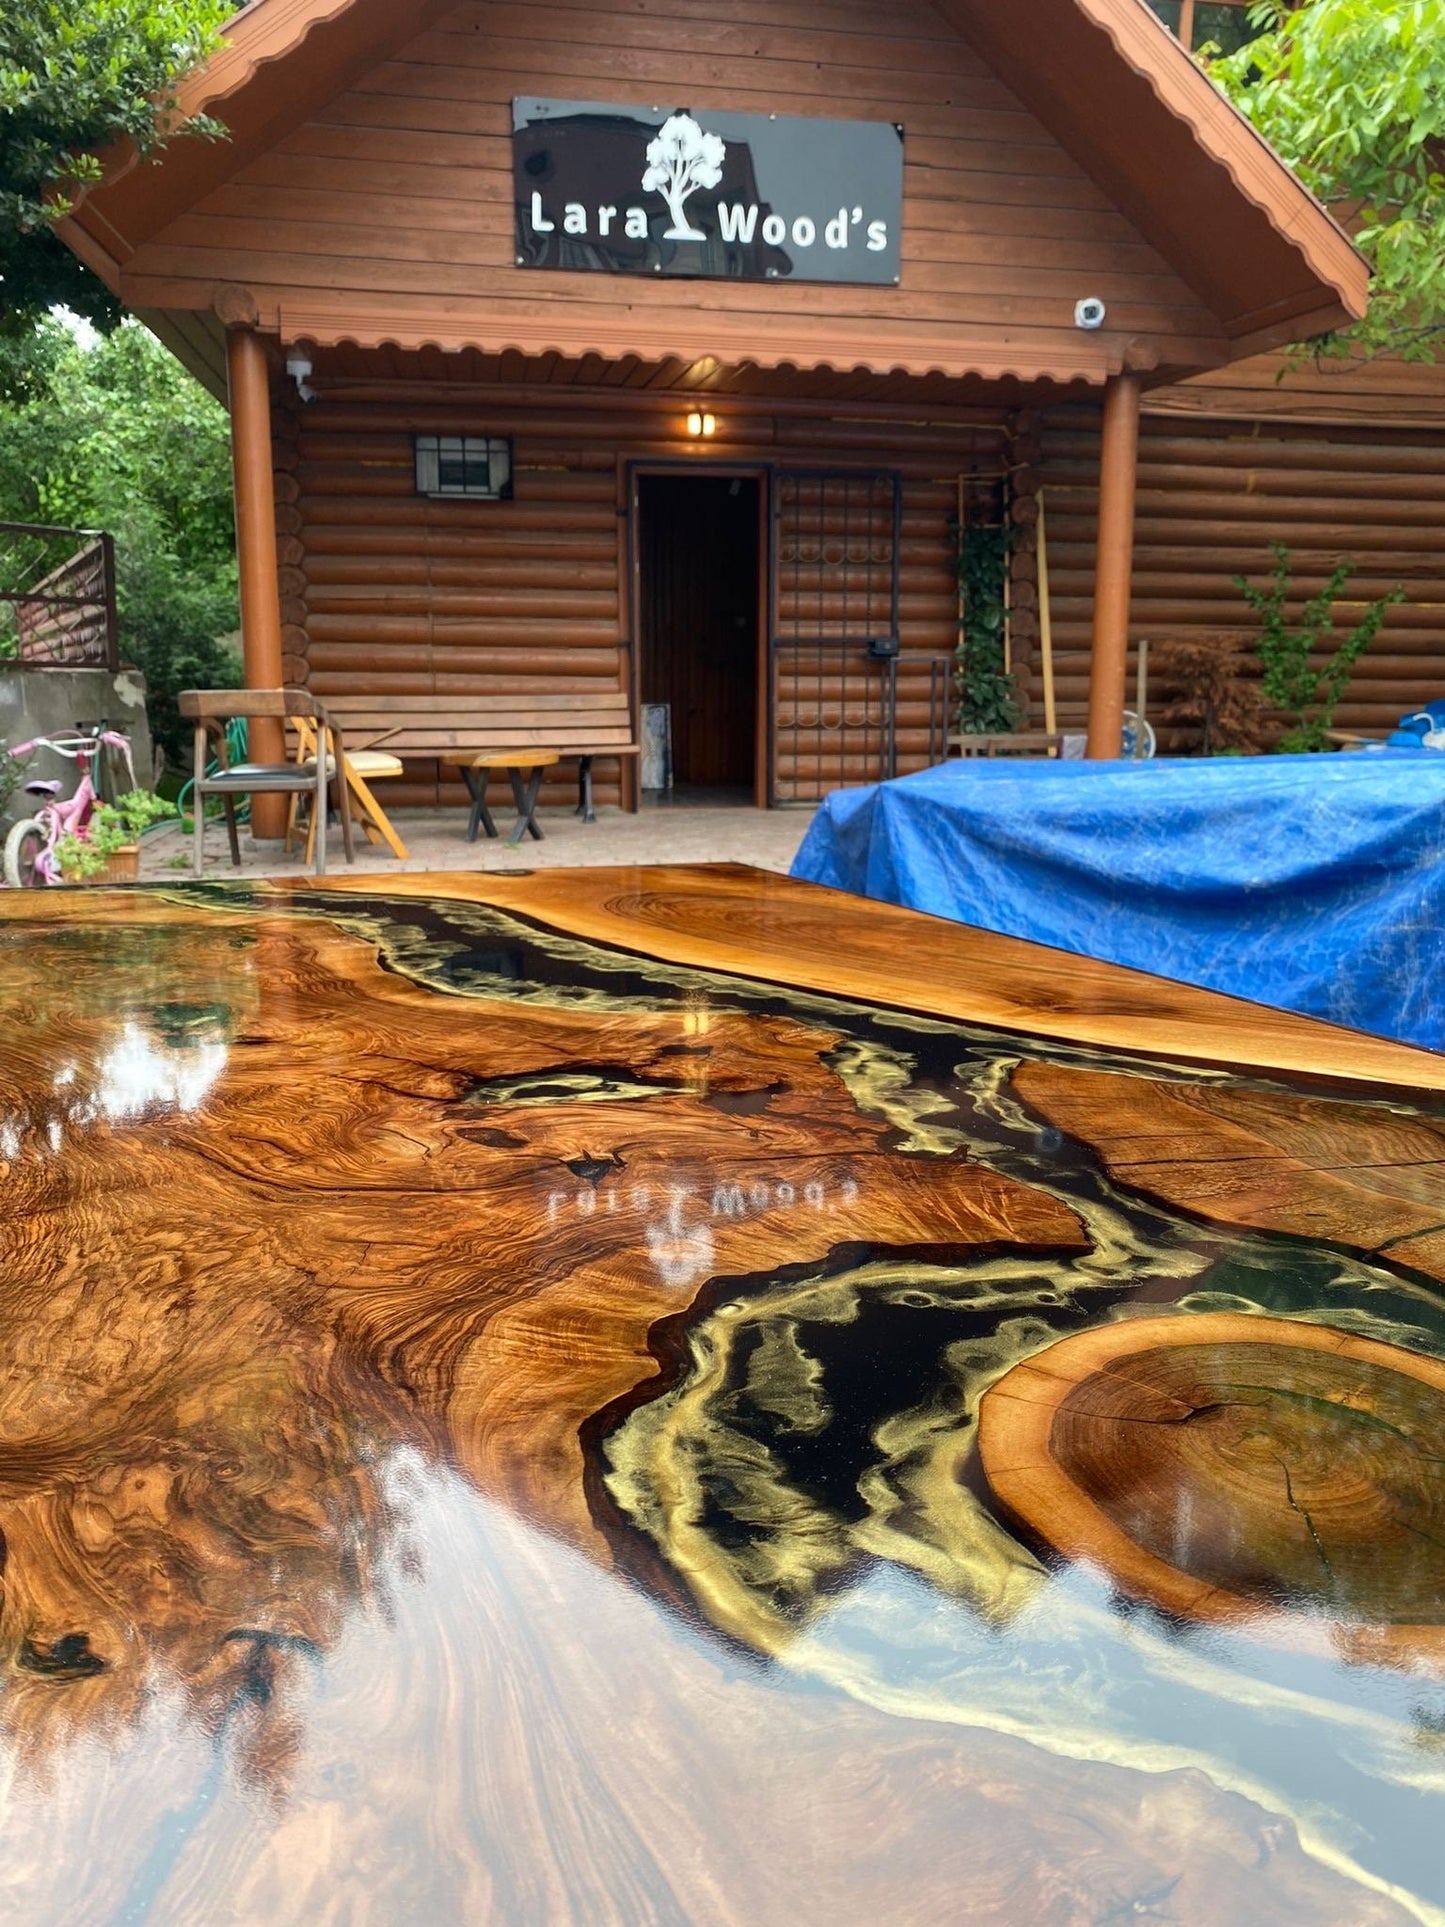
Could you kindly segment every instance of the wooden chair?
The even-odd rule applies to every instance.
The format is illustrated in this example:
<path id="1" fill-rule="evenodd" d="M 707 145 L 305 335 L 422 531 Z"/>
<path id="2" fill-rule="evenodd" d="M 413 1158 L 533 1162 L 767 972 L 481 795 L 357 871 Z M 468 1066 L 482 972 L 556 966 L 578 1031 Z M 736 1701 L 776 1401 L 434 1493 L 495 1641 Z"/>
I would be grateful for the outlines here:
<path id="1" fill-rule="evenodd" d="M 372 845 L 385 844 L 399 860 L 405 861 L 410 854 L 369 786 L 376 781 L 399 778 L 405 773 L 402 759 L 379 749 L 347 750 L 342 760 L 356 820 Z M 304 718 L 291 718 L 297 741 L 297 763 L 309 763 L 315 756 L 316 726 Z M 288 853 L 292 846 L 300 798 L 292 797 L 285 842 Z M 315 832 L 314 812 L 308 821 L 305 861 L 312 861 Z"/>
<path id="2" fill-rule="evenodd" d="M 327 787 L 333 788 L 341 822 L 347 863 L 355 860 L 347 784 L 337 776 L 337 763 L 345 760 L 340 730 L 331 722 L 323 705 L 303 689 L 269 690 L 192 690 L 179 694 L 179 712 L 193 721 L 195 776 L 193 794 L 195 875 L 204 875 L 204 798 L 215 794 L 223 801 L 232 861 L 238 868 L 241 861 L 235 809 L 236 795 L 285 794 L 309 796 L 315 833 L 316 875 L 326 874 Z M 239 717 L 306 721 L 313 726 L 314 736 L 328 743 L 332 753 L 305 761 L 268 764 L 252 762 L 230 765 L 224 724 Z M 207 737 L 214 746 L 218 768 L 207 775 Z"/>

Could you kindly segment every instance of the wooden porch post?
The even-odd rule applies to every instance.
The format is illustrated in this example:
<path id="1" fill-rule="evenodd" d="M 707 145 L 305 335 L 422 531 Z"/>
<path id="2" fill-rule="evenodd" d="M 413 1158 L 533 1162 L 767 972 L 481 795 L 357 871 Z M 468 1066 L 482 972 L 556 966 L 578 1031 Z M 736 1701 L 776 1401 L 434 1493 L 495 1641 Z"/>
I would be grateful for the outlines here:
<path id="1" fill-rule="evenodd" d="M 1110 380 L 1104 398 L 1096 575 L 1087 748 L 1089 759 L 1114 759 L 1120 755 L 1126 686 L 1131 584 L 1133 558 L 1140 407 L 1139 378 L 1125 373 Z"/>
<path id="2" fill-rule="evenodd" d="M 279 689 L 283 680 L 268 367 L 264 344 L 252 326 L 234 326 L 227 331 L 227 345 L 236 525 L 245 687 Z M 253 719 L 248 723 L 250 753 L 258 762 L 281 762 L 286 752 L 283 724 L 274 719 Z M 254 837 L 279 840 L 285 833 L 287 798 L 260 795 L 252 800 L 251 826 Z"/>

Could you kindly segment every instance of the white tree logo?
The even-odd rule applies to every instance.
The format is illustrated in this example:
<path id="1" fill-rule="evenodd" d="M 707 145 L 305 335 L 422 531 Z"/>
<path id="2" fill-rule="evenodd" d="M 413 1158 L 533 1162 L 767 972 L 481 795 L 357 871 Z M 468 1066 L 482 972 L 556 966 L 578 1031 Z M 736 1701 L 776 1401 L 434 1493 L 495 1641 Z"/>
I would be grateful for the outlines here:
<path id="1" fill-rule="evenodd" d="M 644 191 L 659 191 L 666 201 L 673 221 L 665 237 L 674 240 L 704 241 L 707 235 L 690 225 L 683 205 L 698 188 L 713 188 L 721 182 L 726 146 L 719 136 L 704 132 L 689 114 L 676 114 L 667 119 L 646 150 L 647 168 L 642 181 Z"/>

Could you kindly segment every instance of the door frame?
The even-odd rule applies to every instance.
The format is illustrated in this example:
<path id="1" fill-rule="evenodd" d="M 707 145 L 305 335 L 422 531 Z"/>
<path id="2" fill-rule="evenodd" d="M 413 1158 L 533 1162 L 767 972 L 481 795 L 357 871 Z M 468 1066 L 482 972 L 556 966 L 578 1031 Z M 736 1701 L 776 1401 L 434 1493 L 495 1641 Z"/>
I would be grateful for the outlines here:
<path id="1" fill-rule="evenodd" d="M 772 728 L 770 658 L 772 575 L 772 463 L 733 459 L 724 456 L 716 459 L 638 459 L 627 462 L 625 488 L 628 622 L 624 625 L 632 638 L 630 701 L 640 730 L 643 637 L 641 571 L 641 524 L 640 481 L 646 477 L 687 475 L 718 479 L 738 478 L 758 482 L 758 598 L 755 659 L 755 725 L 753 799 L 755 808 L 770 808 L 770 757 Z"/>

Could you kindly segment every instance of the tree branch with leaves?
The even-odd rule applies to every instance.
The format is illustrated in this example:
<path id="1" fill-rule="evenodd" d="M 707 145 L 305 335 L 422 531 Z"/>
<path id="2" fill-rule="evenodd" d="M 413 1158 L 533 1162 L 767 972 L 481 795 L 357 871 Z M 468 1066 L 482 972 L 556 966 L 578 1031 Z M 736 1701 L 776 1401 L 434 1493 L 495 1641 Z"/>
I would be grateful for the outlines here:
<path id="1" fill-rule="evenodd" d="M 179 107 L 178 84 L 210 54 L 233 7 L 228 0 L 5 0 L 0 9 L 0 326 L 13 333 L 53 306 L 63 305 L 103 326 L 114 324 L 120 313 L 108 292 L 60 242 L 53 228 L 101 171 L 96 151 L 128 138 L 145 155 L 180 135 L 218 138 L 226 130 L 206 116 L 186 116 Z"/>
<path id="2" fill-rule="evenodd" d="M 1260 0 L 1248 13 L 1259 35 L 1228 58 L 1204 56 L 1209 73 L 1307 185 L 1347 226 L 1375 270 L 1370 313 L 1348 332 L 1310 345 L 1318 352 L 1388 353 L 1412 360 L 1431 361 L 1445 336 L 1445 0 L 1307 0 L 1291 7 L 1280 0 Z"/>

